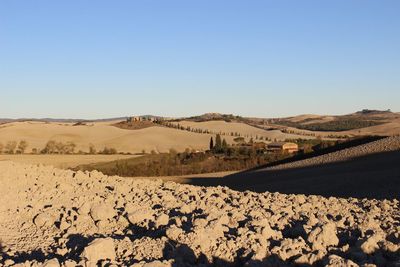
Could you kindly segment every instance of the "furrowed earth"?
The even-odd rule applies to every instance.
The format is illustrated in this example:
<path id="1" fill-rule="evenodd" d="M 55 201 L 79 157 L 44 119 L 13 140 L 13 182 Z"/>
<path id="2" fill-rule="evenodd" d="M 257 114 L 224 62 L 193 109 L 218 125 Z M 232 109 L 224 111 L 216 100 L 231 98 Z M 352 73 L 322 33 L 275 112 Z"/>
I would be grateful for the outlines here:
<path id="1" fill-rule="evenodd" d="M 97 172 L 76 172 L 39 165 L 26 165 L 5 161 L 0 163 L 0 265 L 9 266 L 220 266 L 311 266 L 400 266 L 400 208 L 398 200 L 382 200 L 295 195 L 275 193 L 238 192 L 225 187 L 204 187 L 181 184 L 168 181 L 109 177 Z"/>

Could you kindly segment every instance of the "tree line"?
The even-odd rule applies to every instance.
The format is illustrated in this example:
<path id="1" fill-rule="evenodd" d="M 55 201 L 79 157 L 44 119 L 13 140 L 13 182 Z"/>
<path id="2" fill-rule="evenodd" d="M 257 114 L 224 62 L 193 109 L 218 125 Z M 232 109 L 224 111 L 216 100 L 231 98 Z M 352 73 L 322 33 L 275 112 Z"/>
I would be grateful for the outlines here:
<path id="1" fill-rule="evenodd" d="M 216 137 L 213 149 L 205 152 L 191 152 L 188 148 L 185 152 L 179 153 L 172 149 L 167 153 L 162 153 L 158 154 L 154 153 L 135 158 L 79 166 L 74 170 L 97 170 L 109 175 L 116 175 L 129 177 L 142 176 L 159 176 L 186 175 L 217 172 L 224 171 L 230 171 L 248 169 L 282 159 L 291 155 L 280 153 L 271 153 L 265 154 L 252 147 L 234 147 L 230 146 L 222 139 Z"/>
<path id="2" fill-rule="evenodd" d="M 43 149 L 33 148 L 32 147 L 31 154 L 104 154 L 108 155 L 112 154 L 116 154 L 118 153 L 117 149 L 110 147 L 105 147 L 101 150 L 97 151 L 93 144 L 89 144 L 89 151 L 90 152 L 86 153 L 80 150 L 76 152 L 76 147 L 77 147 L 75 143 L 71 141 L 65 142 L 66 143 L 59 141 L 51 140 L 48 141 Z M 29 144 L 26 140 L 22 140 L 18 142 L 16 141 L 9 141 L 4 145 L 0 142 L 0 154 L 25 154 Z"/>
<path id="3" fill-rule="evenodd" d="M 244 134 L 237 132 L 226 132 L 218 131 L 220 132 L 212 131 L 211 131 L 207 129 L 198 128 L 194 128 L 189 126 L 183 126 L 178 123 L 171 122 L 167 121 L 163 121 L 159 120 L 161 121 L 157 121 L 153 122 L 156 123 L 166 127 L 195 133 L 206 134 L 210 134 L 235 137 L 239 137 L 254 138 L 252 139 L 263 141 L 263 140 L 268 141 L 273 141 L 269 138 L 261 135 L 257 135 L 253 136 L 253 135 Z"/>
<path id="4" fill-rule="evenodd" d="M 9 154 L 21 154 L 25 153 L 26 149 L 27 149 L 28 145 L 27 141 L 23 140 L 22 140 L 18 142 L 16 141 L 11 141 L 7 142 L 4 146 L 1 142 L 0 145 L 0 154 L 4 153 Z"/>

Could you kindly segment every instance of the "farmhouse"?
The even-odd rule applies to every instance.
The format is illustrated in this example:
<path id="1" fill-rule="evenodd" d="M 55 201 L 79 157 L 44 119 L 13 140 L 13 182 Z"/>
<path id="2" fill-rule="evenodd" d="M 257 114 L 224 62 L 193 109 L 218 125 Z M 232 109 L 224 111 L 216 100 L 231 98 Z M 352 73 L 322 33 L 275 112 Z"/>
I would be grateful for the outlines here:
<path id="1" fill-rule="evenodd" d="M 136 122 L 140 122 L 149 121 L 154 122 L 158 120 L 154 117 L 138 116 L 134 116 L 132 117 L 128 117 L 127 120 L 128 123 Z"/>
<path id="2" fill-rule="evenodd" d="M 298 152 L 298 146 L 296 143 L 286 142 L 274 142 L 269 144 L 268 143 L 267 149 L 268 151 L 275 152 L 284 152 L 293 153 Z"/>

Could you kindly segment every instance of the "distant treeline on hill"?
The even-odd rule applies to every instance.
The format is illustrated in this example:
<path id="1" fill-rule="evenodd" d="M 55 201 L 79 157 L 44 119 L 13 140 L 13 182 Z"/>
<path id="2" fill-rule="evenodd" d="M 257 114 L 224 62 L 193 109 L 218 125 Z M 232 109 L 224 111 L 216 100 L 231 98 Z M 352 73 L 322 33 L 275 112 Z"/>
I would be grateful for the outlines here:
<path id="1" fill-rule="evenodd" d="M 356 118 L 342 118 L 332 121 L 324 122 L 320 123 L 316 123 L 304 124 L 304 122 L 298 123 L 300 122 L 293 122 L 286 120 L 281 120 L 275 123 L 277 124 L 286 126 L 305 130 L 316 131 L 344 131 L 358 129 L 382 124 L 385 122 L 374 120 L 368 120 Z"/>
<path id="2" fill-rule="evenodd" d="M 234 121 L 240 121 L 244 120 L 244 118 L 240 116 L 238 116 L 231 114 L 227 114 L 211 113 L 207 113 L 199 116 L 195 116 L 187 118 L 187 120 L 192 121 L 199 122 L 212 121 L 210 120 L 219 121 L 231 122 Z"/>
<path id="3" fill-rule="evenodd" d="M 366 115 L 375 114 L 384 114 L 391 113 L 393 112 L 389 109 L 385 110 L 376 110 L 364 109 L 355 113 L 358 114 Z"/>
<path id="4" fill-rule="evenodd" d="M 252 138 L 253 139 L 263 141 L 263 140 L 268 141 L 273 141 L 273 140 L 265 136 L 259 135 L 243 134 L 239 132 L 232 132 L 212 131 L 207 129 L 195 128 L 188 126 L 183 126 L 178 123 L 180 122 L 170 121 L 158 121 L 154 123 L 157 123 L 166 127 L 195 133 L 206 134 L 212 134 L 216 135 L 218 134 L 223 136 L 240 137 Z"/>

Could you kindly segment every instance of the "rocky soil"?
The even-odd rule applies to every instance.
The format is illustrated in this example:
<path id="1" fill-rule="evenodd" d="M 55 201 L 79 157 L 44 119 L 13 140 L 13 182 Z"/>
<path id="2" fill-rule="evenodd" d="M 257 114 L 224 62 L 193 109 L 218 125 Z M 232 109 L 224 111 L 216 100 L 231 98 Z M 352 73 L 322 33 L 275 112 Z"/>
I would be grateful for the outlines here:
<path id="1" fill-rule="evenodd" d="M 11 266 L 185 266 L 233 265 L 242 266 L 400 266 L 400 209 L 399 200 L 382 200 L 326 198 L 317 196 L 289 195 L 270 193 L 237 192 L 224 187 L 199 187 L 169 182 L 109 177 L 97 172 L 86 173 L 55 169 L 51 167 L 32 165 L 21 165 L 10 162 L 0 162 L 0 265 Z"/>

